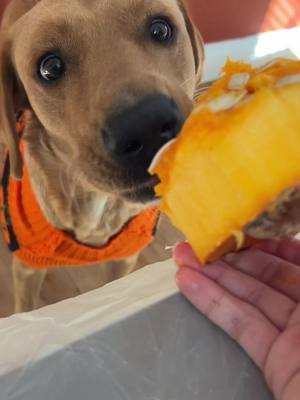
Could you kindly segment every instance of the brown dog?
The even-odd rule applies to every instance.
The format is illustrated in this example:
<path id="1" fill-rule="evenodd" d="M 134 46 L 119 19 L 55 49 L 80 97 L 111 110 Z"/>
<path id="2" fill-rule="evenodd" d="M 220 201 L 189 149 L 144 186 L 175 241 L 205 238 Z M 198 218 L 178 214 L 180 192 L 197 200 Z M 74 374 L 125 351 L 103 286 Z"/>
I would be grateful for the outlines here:
<path id="1" fill-rule="evenodd" d="M 126 225 L 128 221 L 153 201 L 155 180 L 148 175 L 147 170 L 153 156 L 166 142 L 176 136 L 192 107 L 195 90 L 201 78 L 203 61 L 202 41 L 192 24 L 181 0 L 116 0 L 112 2 L 92 0 L 12 0 L 5 13 L 2 24 L 0 52 L 0 122 L 1 140 L 9 151 L 11 176 L 21 180 L 23 169 L 18 137 L 15 132 L 16 112 L 27 110 L 30 116 L 23 133 L 24 157 L 34 193 L 42 211 L 52 226 L 69 234 L 77 242 L 90 246 L 99 247 L 104 245 Z M 25 311 L 36 307 L 40 289 L 45 277 L 45 270 L 30 269 L 15 258 L 13 267 L 14 275 L 16 311 Z M 104 267 L 103 284 L 133 271 L 136 255 L 120 263 L 118 270 L 110 268 L 111 262 Z"/>

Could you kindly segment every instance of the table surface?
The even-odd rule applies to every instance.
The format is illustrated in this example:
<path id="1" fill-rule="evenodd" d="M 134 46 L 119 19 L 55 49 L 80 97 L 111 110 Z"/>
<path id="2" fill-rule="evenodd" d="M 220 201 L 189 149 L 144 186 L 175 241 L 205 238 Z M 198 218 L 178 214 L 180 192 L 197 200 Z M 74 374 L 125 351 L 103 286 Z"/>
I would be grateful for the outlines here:
<path id="1" fill-rule="evenodd" d="M 268 400 L 272 399 L 259 372 L 246 355 L 233 341 L 201 315 L 178 293 L 174 281 L 175 267 L 172 260 L 147 267 L 126 278 L 95 291 L 47 308 L 31 313 L 0 320 L 0 396 L 1 400 L 98 400 L 254 400 Z"/>

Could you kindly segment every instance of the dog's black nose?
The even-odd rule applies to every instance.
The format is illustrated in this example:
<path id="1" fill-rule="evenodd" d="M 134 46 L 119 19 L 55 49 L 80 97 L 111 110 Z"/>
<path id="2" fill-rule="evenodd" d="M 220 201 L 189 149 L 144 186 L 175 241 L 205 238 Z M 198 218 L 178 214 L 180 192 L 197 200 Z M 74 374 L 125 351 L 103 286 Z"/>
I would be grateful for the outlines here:
<path id="1" fill-rule="evenodd" d="M 114 159 L 129 169 L 136 168 L 135 175 L 140 175 L 140 172 L 146 172 L 153 158 L 160 148 L 166 143 L 177 136 L 183 125 L 184 119 L 174 101 L 167 97 L 162 95 L 153 95 L 140 99 L 135 105 L 125 108 L 109 117 L 106 123 L 103 131 L 104 143 L 108 154 Z"/>

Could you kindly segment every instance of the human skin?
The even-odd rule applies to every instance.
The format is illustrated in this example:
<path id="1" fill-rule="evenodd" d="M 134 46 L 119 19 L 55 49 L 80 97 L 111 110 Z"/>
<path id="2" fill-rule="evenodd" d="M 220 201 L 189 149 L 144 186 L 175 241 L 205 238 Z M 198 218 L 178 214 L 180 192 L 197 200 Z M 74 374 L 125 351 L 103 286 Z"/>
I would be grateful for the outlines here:
<path id="1" fill-rule="evenodd" d="M 177 274 L 177 283 L 180 290 L 194 306 L 235 340 L 248 354 L 262 372 L 268 385 L 277 400 L 299 400 L 300 396 L 300 241 L 265 241 L 259 243 L 255 247 L 239 253 L 229 255 L 224 259 L 204 268 L 197 259 L 188 243 L 183 243 L 177 246 L 174 252 L 174 257 L 179 268 Z"/>
<path id="2" fill-rule="evenodd" d="M 6 6 L 9 2 L 11 0 L 0 0 L 0 21 L 4 10 Z"/>

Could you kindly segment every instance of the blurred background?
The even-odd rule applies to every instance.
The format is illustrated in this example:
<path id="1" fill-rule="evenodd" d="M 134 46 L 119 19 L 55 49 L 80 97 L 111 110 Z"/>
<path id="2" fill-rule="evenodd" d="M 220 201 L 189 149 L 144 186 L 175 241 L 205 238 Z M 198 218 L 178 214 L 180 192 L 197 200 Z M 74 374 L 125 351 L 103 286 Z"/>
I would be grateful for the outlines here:
<path id="1" fill-rule="evenodd" d="M 267 31 L 300 26 L 300 0 L 202 0 L 186 0 L 189 6 L 196 23 L 202 34 L 206 42 L 210 42 L 241 37 Z"/>

